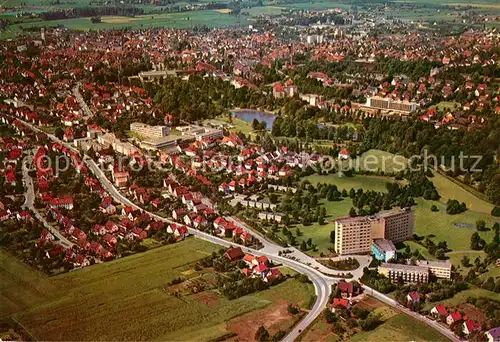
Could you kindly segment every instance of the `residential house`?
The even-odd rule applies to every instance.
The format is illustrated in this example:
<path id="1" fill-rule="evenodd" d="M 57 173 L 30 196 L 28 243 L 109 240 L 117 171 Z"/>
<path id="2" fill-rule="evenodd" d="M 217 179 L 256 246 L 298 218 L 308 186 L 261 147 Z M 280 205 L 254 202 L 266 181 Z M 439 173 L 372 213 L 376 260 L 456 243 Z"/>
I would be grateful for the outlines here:
<path id="1" fill-rule="evenodd" d="M 480 331 L 482 328 L 481 324 L 477 322 L 470 320 L 465 320 L 467 321 L 463 322 L 463 331 L 465 335 L 469 335 L 473 333 L 473 332 Z"/>
<path id="2" fill-rule="evenodd" d="M 430 312 L 433 317 L 437 319 L 442 318 L 448 316 L 448 312 L 445 306 L 441 304 L 438 304 L 432 308 Z"/>
<path id="3" fill-rule="evenodd" d="M 243 251 L 242 251 L 241 247 L 237 247 L 235 248 L 230 248 L 226 251 L 224 255 L 228 260 L 233 261 L 241 259 L 244 255 Z"/>
<path id="4" fill-rule="evenodd" d="M 456 311 L 456 312 L 449 314 L 446 319 L 446 323 L 451 326 L 452 325 L 457 322 L 461 321 L 463 318 L 460 312 Z"/>
<path id="5" fill-rule="evenodd" d="M 488 342 L 500 342 L 500 327 L 496 327 L 491 329 L 486 332 L 485 333 L 486 339 L 487 337 Z"/>

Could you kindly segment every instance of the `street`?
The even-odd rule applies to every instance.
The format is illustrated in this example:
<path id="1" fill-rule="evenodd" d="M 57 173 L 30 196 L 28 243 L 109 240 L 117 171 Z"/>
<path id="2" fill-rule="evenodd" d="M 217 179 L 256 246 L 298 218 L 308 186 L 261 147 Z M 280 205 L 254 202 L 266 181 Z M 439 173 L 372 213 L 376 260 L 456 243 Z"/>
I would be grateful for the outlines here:
<path id="1" fill-rule="evenodd" d="M 278 255 L 278 251 L 285 249 L 268 240 L 252 231 L 264 245 L 263 250 L 257 250 L 225 240 L 221 238 L 202 232 L 192 228 L 188 228 L 189 233 L 194 236 L 226 247 L 241 247 L 244 252 L 260 256 L 266 256 L 271 260 L 282 264 L 308 276 L 315 288 L 317 298 L 313 307 L 282 341 L 294 341 L 322 312 L 328 303 L 332 284 L 338 282 L 339 278 L 333 278 L 323 273 L 338 273 L 340 272 L 328 269 L 309 256 L 294 248 L 293 249 L 294 260 Z M 156 219 L 170 224 L 175 222 L 149 212 L 138 206 L 121 194 L 107 178 L 94 160 L 87 156 L 83 156 L 83 161 L 100 182 L 103 187 L 115 201 L 148 214 Z M 420 315 L 403 308 L 390 298 L 366 286 L 362 286 L 366 293 L 400 310 L 431 327 L 454 341 L 460 341 L 452 332 L 436 323 Z M 74 245 L 61 235 L 58 230 L 53 229 L 38 213 L 34 207 L 29 207 L 29 203 L 33 201 L 34 196 L 31 178 L 26 172 L 26 184 L 30 184 L 26 197 L 26 204 L 44 224 L 47 228 L 65 244 Z M 372 260 L 364 256 L 356 256 L 360 262 L 361 267 L 352 272 L 356 281 L 361 277 L 363 267 Z M 66 146 L 78 154 L 80 152 L 69 144 L 62 141 L 53 135 L 47 134 L 50 139 Z M 18 120 L 35 131 L 43 132 L 35 126 L 20 120 Z M 321 271 L 316 269 L 310 265 L 316 265 Z"/>

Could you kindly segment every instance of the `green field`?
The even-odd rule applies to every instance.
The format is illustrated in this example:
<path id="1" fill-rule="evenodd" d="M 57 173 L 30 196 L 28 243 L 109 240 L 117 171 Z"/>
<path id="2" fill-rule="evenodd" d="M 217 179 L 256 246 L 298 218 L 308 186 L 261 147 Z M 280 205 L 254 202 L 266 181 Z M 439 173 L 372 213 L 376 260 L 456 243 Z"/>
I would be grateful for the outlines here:
<path id="1" fill-rule="evenodd" d="M 352 206 L 352 201 L 349 199 L 344 199 L 343 201 L 331 202 L 323 199 L 318 202 L 323 205 L 324 205 L 327 211 L 326 224 L 322 225 L 316 223 L 306 226 L 299 224 L 290 229 L 297 238 L 299 244 L 304 240 L 311 238 L 313 243 L 317 245 L 319 251 L 315 252 L 311 249 L 306 253 L 317 257 L 322 252 L 326 254 L 328 253 L 328 248 L 333 246 L 330 242 L 330 232 L 335 229 L 334 223 L 333 221 L 338 217 L 344 216 L 348 215 L 349 211 Z M 303 234 L 301 237 L 297 237 L 295 230 L 297 227 Z M 286 240 L 286 238 L 280 231 L 279 235 Z"/>
<path id="2" fill-rule="evenodd" d="M 465 303 L 468 297 L 473 297 L 477 298 L 481 297 L 492 298 L 490 299 L 500 300 L 500 294 L 490 291 L 478 288 L 474 288 L 459 292 L 453 297 L 440 302 L 441 303 L 448 307 L 453 307 Z M 423 309 L 431 309 L 437 303 L 426 303 Z"/>
<path id="3" fill-rule="evenodd" d="M 427 201 L 420 198 L 416 200 L 417 205 L 415 208 L 415 233 L 420 236 L 435 235 L 434 242 L 447 241 L 449 248 L 455 251 L 465 251 L 470 249 L 470 237 L 476 231 L 475 226 L 476 221 L 482 219 L 486 221 L 487 227 L 491 227 L 495 221 L 491 215 L 487 215 L 470 211 L 465 212 L 457 215 L 450 215 L 446 214 L 446 205 L 439 202 Z M 493 231 L 489 231 L 477 232 L 485 241 L 489 243 L 493 237 Z M 432 204 L 436 204 L 440 211 L 438 212 L 432 212 L 430 208 Z M 472 228 L 454 226 L 456 224 L 467 224 L 472 225 Z"/>
<path id="4" fill-rule="evenodd" d="M 2 316 L 14 313 L 12 317 L 37 339 L 53 340 L 177 340 L 182 336 L 194 340 L 215 338 L 226 333 L 225 323 L 242 314 L 266 307 L 276 301 L 292 301 L 302 306 L 307 304 L 314 293 L 313 286 L 292 279 L 265 291 L 230 301 L 212 291 L 205 291 L 194 295 L 188 294 L 176 298 L 168 289 L 168 282 L 180 276 L 191 279 L 213 275 L 193 271 L 193 263 L 214 251 L 219 250 L 218 246 L 195 238 L 187 241 L 162 247 L 129 257 L 49 278 L 27 268 L 17 260 L 1 254 Z"/>
<path id="5" fill-rule="evenodd" d="M 352 338 L 351 341 L 416 341 L 447 341 L 449 340 L 433 329 L 423 323 L 413 319 L 407 315 L 401 314 L 397 314 L 372 331 L 356 333 Z"/>
<path id="6" fill-rule="evenodd" d="M 20 31 L 20 27 L 28 28 L 33 27 L 52 27 L 62 25 L 68 28 L 78 30 L 101 29 L 124 28 L 134 28 L 136 29 L 150 27 L 188 28 L 198 25 L 205 25 L 212 27 L 248 25 L 247 17 L 243 16 L 239 17 L 210 10 L 202 10 L 198 11 L 144 15 L 133 17 L 102 17 L 103 22 L 96 24 L 91 23 L 89 18 L 81 18 L 46 21 L 38 21 L 16 24 L 9 27 L 10 32 Z"/>
<path id="7" fill-rule="evenodd" d="M 493 205 L 477 197 L 463 188 L 448 179 L 444 176 L 434 171 L 434 177 L 429 179 L 433 182 L 441 196 L 441 200 L 444 204 L 449 199 L 456 199 L 461 202 L 465 202 L 469 210 L 481 213 L 490 214 L 492 209 L 493 209 Z"/>
<path id="8" fill-rule="evenodd" d="M 346 189 L 348 192 L 352 187 L 356 190 L 360 188 L 364 190 L 372 190 L 382 192 L 386 192 L 386 183 L 393 182 L 390 178 L 373 176 L 356 175 L 352 177 L 340 176 L 336 172 L 336 174 L 323 175 L 319 175 L 315 174 L 304 178 L 304 179 L 309 181 L 313 184 L 322 183 L 332 184 L 336 185 L 339 190 Z"/>
<path id="9" fill-rule="evenodd" d="M 38 272 L 19 261 L 15 257 L 0 249 L 0 317 L 25 310 L 55 297 L 58 290 L 54 283 L 46 276 Z"/>
<path id="10" fill-rule="evenodd" d="M 380 171 L 392 173 L 393 172 L 398 172 L 406 169 L 408 165 L 408 160 L 404 156 L 392 154 L 392 153 L 374 149 L 371 149 L 362 154 L 359 158 L 356 159 L 356 163 L 358 163 L 360 170 L 369 171 L 380 172 Z"/>

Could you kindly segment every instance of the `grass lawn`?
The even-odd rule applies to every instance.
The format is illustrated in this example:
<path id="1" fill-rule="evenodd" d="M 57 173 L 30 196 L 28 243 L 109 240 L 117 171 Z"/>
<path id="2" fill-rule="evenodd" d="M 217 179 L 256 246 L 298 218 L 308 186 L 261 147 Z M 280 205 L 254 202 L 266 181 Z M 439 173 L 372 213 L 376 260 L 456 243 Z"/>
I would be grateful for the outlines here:
<path id="1" fill-rule="evenodd" d="M 37 271 L 23 263 L 15 257 L 0 249 L 0 317 L 6 316 L 16 312 L 22 311 L 55 297 L 58 289 L 53 283 L 49 277 Z"/>
<path id="2" fill-rule="evenodd" d="M 430 178 L 436 187 L 441 197 L 440 201 L 446 203 L 448 199 L 456 199 L 461 202 L 465 202 L 469 210 L 490 215 L 491 211 L 493 208 L 493 204 L 487 202 L 477 197 L 463 188 L 453 182 L 449 180 L 444 176 L 434 171 L 434 177 Z"/>
<path id="3" fill-rule="evenodd" d="M 476 221 L 482 219 L 486 221 L 487 227 L 491 227 L 495 221 L 492 216 L 471 211 L 467 211 L 463 213 L 455 215 L 450 215 L 446 213 L 446 205 L 440 202 L 434 201 L 427 201 L 420 198 L 416 200 L 417 205 L 415 208 L 415 233 L 420 236 L 424 236 L 432 234 L 435 235 L 434 242 L 447 241 L 449 248 L 455 251 L 465 251 L 470 250 L 470 237 L 476 231 L 475 226 Z M 494 235 L 493 231 L 478 232 L 479 234 L 486 242 L 490 242 Z M 432 204 L 436 204 L 440 211 L 438 212 L 432 212 L 430 208 Z M 454 226 L 454 224 L 471 224 L 472 228 Z"/>
<path id="4" fill-rule="evenodd" d="M 323 199 L 318 202 L 323 205 L 327 211 L 326 224 L 322 225 L 318 224 L 317 222 L 307 226 L 299 224 L 290 229 L 296 237 L 299 244 L 303 241 L 307 241 L 307 239 L 311 238 L 313 243 L 317 245 L 319 251 L 315 252 L 311 250 L 307 251 L 307 254 L 314 256 L 319 256 L 321 252 L 327 254 L 329 253 L 328 248 L 333 246 L 330 242 L 330 232 L 335 229 L 334 220 L 339 217 L 348 215 L 349 211 L 352 206 L 352 202 L 349 198 L 342 201 L 331 202 Z M 297 237 L 296 229 L 297 227 L 304 235 Z M 280 231 L 279 235 L 286 241 L 286 238 Z"/>
<path id="5" fill-rule="evenodd" d="M 433 329 L 421 322 L 413 319 L 405 314 L 397 314 L 372 331 L 356 333 L 351 339 L 351 341 L 430 341 L 447 341 L 449 340 Z"/>
<path id="6" fill-rule="evenodd" d="M 185 339 L 196 340 L 216 338 L 227 333 L 226 322 L 245 313 L 264 308 L 278 301 L 292 301 L 304 307 L 314 294 L 314 286 L 291 279 L 268 290 L 229 301 L 211 289 L 195 294 L 188 293 L 178 298 L 168 290 L 170 280 L 180 276 L 191 279 L 201 276 L 202 272 L 193 271 L 193 263 L 221 247 L 202 240 L 192 238 L 184 242 L 157 248 L 150 251 L 49 278 L 34 271 L 13 258 L 6 257 L 4 253 L 0 254 L 2 263 L 0 267 L 2 315 L 10 315 L 37 339 L 50 340 L 174 340 Z"/>
<path id="7" fill-rule="evenodd" d="M 440 302 L 441 303 L 448 307 L 453 307 L 465 303 L 468 297 L 473 297 L 477 298 L 481 297 L 492 298 L 490 299 L 500 300 L 500 294 L 490 291 L 479 288 L 473 288 L 460 292 L 453 297 Z M 426 303 L 423 309 L 430 309 L 438 303 Z"/>
<path id="8" fill-rule="evenodd" d="M 413 251 L 418 249 L 422 255 L 426 260 L 437 260 L 434 256 L 430 254 L 426 248 L 414 241 L 405 241 L 405 242 L 401 244 L 401 246 L 398 245 L 398 251 L 401 252 L 407 247 L 405 246 L 410 246 L 411 250 Z"/>
<path id="9" fill-rule="evenodd" d="M 439 110 L 450 110 L 461 107 L 460 106 L 460 103 L 457 102 L 443 101 L 436 105 L 436 108 Z"/>
<path id="10" fill-rule="evenodd" d="M 407 168 L 408 164 L 408 160 L 404 156 L 398 155 L 383 151 L 374 149 L 371 149 L 362 154 L 361 156 L 356 159 L 356 165 L 359 165 L 359 170 L 372 171 L 374 172 L 379 171 L 389 172 L 389 173 L 402 171 Z"/>
<path id="11" fill-rule="evenodd" d="M 319 175 L 315 174 L 304 178 L 304 179 L 309 180 L 312 184 L 316 185 L 318 183 L 327 183 L 336 185 L 339 190 L 345 189 L 348 191 L 352 188 L 356 189 L 362 188 L 365 190 L 373 190 L 382 192 L 386 192 L 386 183 L 394 181 L 390 178 L 374 176 L 356 175 L 352 177 L 339 176 L 336 172 L 335 174 L 323 175 Z"/>

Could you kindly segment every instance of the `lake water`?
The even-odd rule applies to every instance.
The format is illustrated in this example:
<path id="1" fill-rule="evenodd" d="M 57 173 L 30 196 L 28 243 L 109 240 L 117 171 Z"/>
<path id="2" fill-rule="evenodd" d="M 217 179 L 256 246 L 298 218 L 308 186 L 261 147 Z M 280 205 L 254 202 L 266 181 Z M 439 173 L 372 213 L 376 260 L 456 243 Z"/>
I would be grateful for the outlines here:
<path id="1" fill-rule="evenodd" d="M 252 123 L 255 118 L 260 122 L 265 121 L 267 130 L 271 130 L 273 124 L 276 118 L 275 114 L 264 112 L 256 110 L 246 109 L 239 110 L 233 110 L 232 112 L 233 116 L 242 120 Z"/>

